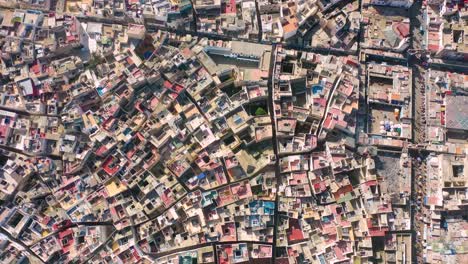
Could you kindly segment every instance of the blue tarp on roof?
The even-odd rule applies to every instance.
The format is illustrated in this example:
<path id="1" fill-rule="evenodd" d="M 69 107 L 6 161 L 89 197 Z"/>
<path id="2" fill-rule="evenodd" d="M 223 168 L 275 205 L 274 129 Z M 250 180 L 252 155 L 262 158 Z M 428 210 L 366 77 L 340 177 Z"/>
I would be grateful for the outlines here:
<path id="1" fill-rule="evenodd" d="M 146 59 L 150 58 L 153 53 L 153 51 L 145 51 L 143 55 L 144 59 Z"/>

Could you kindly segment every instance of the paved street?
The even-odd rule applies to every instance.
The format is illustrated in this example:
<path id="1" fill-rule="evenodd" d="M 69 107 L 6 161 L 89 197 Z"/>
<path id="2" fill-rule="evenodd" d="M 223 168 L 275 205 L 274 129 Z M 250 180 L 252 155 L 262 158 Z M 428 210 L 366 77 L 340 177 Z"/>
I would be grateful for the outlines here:
<path id="1" fill-rule="evenodd" d="M 424 62 L 424 54 L 417 52 L 424 49 L 425 28 L 421 26 L 425 24 L 423 20 L 423 9 L 421 0 L 416 0 L 410 10 L 411 32 L 412 37 L 410 44 L 410 48 L 416 52 L 415 55 L 409 55 L 408 62 L 413 71 L 413 137 L 413 143 L 418 144 L 425 143 L 426 126 L 425 113 L 425 93 L 426 89 L 425 82 L 425 78 L 426 70 L 421 66 Z M 423 263 L 423 242 L 422 240 L 424 229 L 422 221 L 424 213 L 423 206 L 424 193 L 425 167 L 425 161 L 421 159 L 419 154 L 414 155 L 413 152 L 412 163 L 413 172 L 411 208 L 412 206 L 413 240 L 413 262 L 418 263 Z"/>

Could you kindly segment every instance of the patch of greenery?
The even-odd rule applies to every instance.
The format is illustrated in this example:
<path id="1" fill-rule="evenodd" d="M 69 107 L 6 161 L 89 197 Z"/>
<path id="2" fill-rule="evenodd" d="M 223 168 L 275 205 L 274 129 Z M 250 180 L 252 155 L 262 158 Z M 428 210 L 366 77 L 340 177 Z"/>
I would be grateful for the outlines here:
<path id="1" fill-rule="evenodd" d="M 255 112 L 255 116 L 262 116 L 267 114 L 267 113 L 262 107 L 258 107 Z"/>
<path id="2" fill-rule="evenodd" d="M 105 61 L 104 57 L 96 53 L 93 53 L 89 61 L 88 62 L 87 69 L 93 70 L 100 64 L 104 63 Z"/>

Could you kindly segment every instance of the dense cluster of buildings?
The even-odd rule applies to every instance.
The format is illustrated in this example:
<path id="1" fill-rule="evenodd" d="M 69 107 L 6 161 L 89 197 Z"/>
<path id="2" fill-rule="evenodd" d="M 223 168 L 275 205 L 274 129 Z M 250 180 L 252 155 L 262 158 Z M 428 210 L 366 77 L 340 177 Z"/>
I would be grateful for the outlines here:
<path id="1" fill-rule="evenodd" d="M 420 231 L 423 244 L 423 255 L 426 262 L 431 263 L 462 263 L 467 261 L 467 255 L 468 237 L 466 233 L 468 222 L 466 216 L 467 197 L 466 196 L 468 188 L 467 179 L 467 170 L 468 162 L 466 152 L 467 133 L 468 129 L 467 86 L 468 75 L 430 69 L 426 74 L 426 109 L 425 113 L 426 119 L 426 141 L 436 150 L 440 153 L 431 153 L 424 162 L 424 174 L 417 176 L 424 179 L 424 186 L 419 194 L 423 199 L 423 213 L 419 219 L 425 226 Z"/>
<path id="2" fill-rule="evenodd" d="M 361 15 L 359 11 L 359 4 L 357 1 L 353 1 L 340 8 L 328 13 L 314 20 L 316 28 L 309 32 L 309 30 L 305 30 L 303 36 L 306 46 L 310 45 L 311 47 L 315 48 L 330 49 L 351 52 L 356 52 L 359 40 L 358 40 L 361 23 Z M 319 15 L 323 13 L 316 13 Z"/>
<path id="3" fill-rule="evenodd" d="M 468 248 L 467 240 L 468 236 L 466 232 L 468 225 L 465 214 L 466 210 L 467 202 L 466 192 L 468 188 L 467 181 L 468 176 L 466 168 L 468 165 L 468 158 L 457 155 L 442 154 L 428 156 L 426 167 L 427 175 L 427 184 L 424 196 L 424 204 L 427 208 L 427 212 L 421 220 L 425 223 L 422 236 L 425 244 L 424 251 L 424 255 L 426 263 L 462 263 L 467 261 L 466 255 Z"/>
<path id="4" fill-rule="evenodd" d="M 425 25 L 413 28 L 412 0 L 374 0 L 352 1 L 328 0 L 150 0 L 0 0 L 0 263 L 280 263 L 466 263 L 468 254 L 467 187 L 468 75 L 459 68 L 447 72 L 441 59 L 466 60 L 466 7 L 463 1 L 428 1 L 423 6 Z M 428 54 L 439 66 L 423 64 L 423 57 L 408 58 L 418 53 L 410 37 L 422 30 Z"/>
<path id="5" fill-rule="evenodd" d="M 145 36 L 132 47 L 114 49 L 113 55 L 90 59 L 100 61 L 84 66 L 77 56 L 60 58 L 60 67 L 68 63 L 77 69 L 73 76 L 48 74 L 24 80 L 10 75 L 11 81 L 4 85 L 4 107 L 12 110 L 1 110 L 2 144 L 5 148 L 5 162 L 2 166 L 2 200 L 6 206 L 1 208 L 1 227 L 30 248 L 33 253 L 44 262 L 81 260 L 90 261 L 96 255 L 129 263 L 143 257 L 146 252 L 164 252 L 170 249 L 220 241 L 245 241 L 272 242 L 275 210 L 272 165 L 275 159 L 271 143 L 273 129 L 268 115 L 266 82 L 271 54 L 271 46 L 250 44 L 247 48 L 240 42 L 214 42 L 207 39 L 179 41 L 179 48 L 166 44 L 171 37 L 168 33 L 159 32 Z M 90 34 L 105 31 L 106 24 L 91 22 L 80 25 Z M 265 248 L 259 247 L 258 258 L 265 258 Z M 238 215 L 240 207 L 248 209 L 244 215 Z M 49 90 L 43 88 L 43 83 L 49 83 Z M 24 64 L 25 69 L 37 66 Z M 19 92 L 32 90 L 29 95 Z M 51 99 L 56 104 L 46 105 Z"/>
<path id="6" fill-rule="evenodd" d="M 235 37 L 243 39 L 248 39 L 257 40 L 261 34 L 259 27 L 256 5 L 256 2 L 252 0 L 238 1 L 232 0 L 228 1 L 212 0 L 214 1 L 198 0 L 194 2 L 194 8 L 197 18 L 197 28 L 199 32 L 211 34 L 216 34 Z"/>
<path id="7" fill-rule="evenodd" d="M 63 15 L 44 13 L 38 10 L 2 9 L 0 15 L 1 20 L 0 29 L 0 36 L 2 39 L 2 47 L 1 56 L 2 60 L 12 61 L 14 68 L 6 68 L 2 64 L 2 75 L 15 74 L 8 71 L 15 71 L 14 67 L 33 63 L 37 59 L 44 59 L 69 53 L 72 49 L 80 46 L 81 32 L 79 22 L 74 16 L 63 14 Z M 34 74 L 40 74 L 40 72 Z"/>
<path id="8" fill-rule="evenodd" d="M 412 75 L 411 70 L 403 66 L 382 65 L 380 64 L 371 63 L 367 65 L 367 95 L 370 121 L 368 127 L 369 132 L 378 136 L 412 139 Z"/>
<path id="9" fill-rule="evenodd" d="M 407 9 L 377 5 L 373 4 L 365 5 L 362 15 L 363 15 L 362 24 L 363 28 L 364 26 L 362 48 L 367 49 L 373 49 L 395 53 L 402 53 L 409 47 L 410 35 L 410 21 Z M 386 1 L 390 3 L 394 1 Z"/>
<path id="10" fill-rule="evenodd" d="M 468 58 L 468 46 L 467 42 L 468 34 L 468 26 L 467 22 L 468 16 L 468 3 L 464 1 L 442 0 L 428 0 L 425 9 L 425 17 L 427 25 L 427 32 L 426 36 L 427 42 L 427 48 L 434 57 L 455 60 L 462 60 L 466 61 Z"/>
<path id="11" fill-rule="evenodd" d="M 325 56 L 313 53 L 300 52 L 277 47 L 278 53 L 275 60 L 274 77 L 276 81 L 273 88 L 274 113 L 278 138 L 285 138 L 284 146 L 289 140 L 297 150 L 309 151 L 317 146 L 317 140 L 324 140 L 328 133 L 336 129 L 353 138 L 356 128 L 356 114 L 358 107 L 358 92 L 359 87 L 358 62 L 356 58 L 351 56 L 341 57 L 330 55 Z M 299 139 L 299 131 L 303 132 L 306 139 L 302 145 L 294 142 Z M 279 153 L 283 148 L 280 143 Z M 308 144 L 311 147 L 305 148 Z"/>
<path id="12" fill-rule="evenodd" d="M 283 254 L 280 259 L 286 263 L 308 263 L 367 262 L 373 259 L 379 259 L 388 263 L 394 262 L 405 263 L 406 259 L 411 259 L 411 246 L 409 198 L 411 191 L 408 187 L 411 177 L 402 178 L 400 175 L 408 173 L 411 169 L 411 163 L 406 153 L 393 160 L 401 167 L 389 169 L 393 165 L 385 164 L 385 170 L 379 169 L 381 161 L 367 150 L 363 150 L 358 154 L 351 151 L 356 149 L 357 142 L 356 119 L 359 103 L 358 93 L 360 82 L 357 58 L 351 56 L 341 57 L 299 52 L 278 47 L 274 71 L 273 97 L 280 171 L 278 191 L 279 201 L 278 208 L 279 214 L 276 246 L 285 247 L 279 249 Z M 323 151 L 316 147 L 325 141 Z M 395 170 L 392 177 L 388 174 L 388 170 Z M 392 231 L 400 231 L 399 235 L 391 234 Z M 378 243 L 386 244 L 380 249 Z"/>
<path id="13" fill-rule="evenodd" d="M 426 96 L 427 106 L 426 117 L 427 123 L 426 127 L 427 131 L 426 141 L 436 144 L 442 144 L 447 140 L 456 142 L 458 138 L 462 142 L 467 137 L 463 135 L 468 129 L 468 120 L 466 114 L 468 110 L 466 104 L 468 96 L 467 87 L 468 89 L 468 75 L 432 70 L 427 73 L 426 79 L 427 83 L 427 89 Z"/>

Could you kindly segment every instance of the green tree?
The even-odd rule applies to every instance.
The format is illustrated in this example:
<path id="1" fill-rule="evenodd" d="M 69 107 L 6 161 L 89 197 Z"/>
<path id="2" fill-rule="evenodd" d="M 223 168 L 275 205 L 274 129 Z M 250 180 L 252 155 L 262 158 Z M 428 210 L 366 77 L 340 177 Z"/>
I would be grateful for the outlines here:
<path id="1" fill-rule="evenodd" d="M 255 115 L 258 116 L 266 115 L 267 113 L 262 107 L 258 107 L 255 112 Z"/>
<path id="2" fill-rule="evenodd" d="M 93 70 L 97 67 L 97 65 L 104 63 L 105 61 L 104 57 L 103 57 L 96 53 L 93 53 L 88 63 L 88 64 L 87 68 Z"/>

